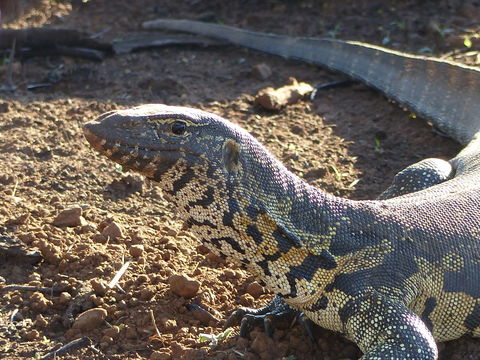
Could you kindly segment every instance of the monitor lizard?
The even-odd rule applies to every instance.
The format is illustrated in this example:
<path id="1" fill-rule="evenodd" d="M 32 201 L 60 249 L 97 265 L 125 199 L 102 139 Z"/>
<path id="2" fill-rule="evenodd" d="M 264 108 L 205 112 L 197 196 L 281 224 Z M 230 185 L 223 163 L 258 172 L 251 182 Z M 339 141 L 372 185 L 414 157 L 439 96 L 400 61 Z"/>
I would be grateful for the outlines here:
<path id="1" fill-rule="evenodd" d="M 251 135 L 240 127 L 216 115 L 192 108 L 152 104 L 109 112 L 84 125 L 85 137 L 93 148 L 124 167 L 136 171 L 157 182 L 168 199 L 175 204 L 181 218 L 208 248 L 253 273 L 278 297 L 260 313 L 290 306 L 321 326 L 341 333 L 356 343 L 364 353 L 362 359 L 437 359 L 438 351 L 435 342 L 449 340 L 464 336 L 480 337 L 480 155 L 478 151 L 479 133 L 480 75 L 477 69 L 452 63 L 405 54 L 366 44 L 336 40 L 298 39 L 246 31 L 225 26 L 184 21 L 161 20 L 171 28 L 215 35 L 268 52 L 301 59 L 344 72 L 378 89 L 391 98 L 428 118 L 444 132 L 467 146 L 450 162 L 431 158 L 415 164 L 398 174 L 394 183 L 379 199 L 357 201 L 336 197 L 310 185 L 291 172 Z M 258 314 L 253 310 L 243 310 L 242 314 Z"/>

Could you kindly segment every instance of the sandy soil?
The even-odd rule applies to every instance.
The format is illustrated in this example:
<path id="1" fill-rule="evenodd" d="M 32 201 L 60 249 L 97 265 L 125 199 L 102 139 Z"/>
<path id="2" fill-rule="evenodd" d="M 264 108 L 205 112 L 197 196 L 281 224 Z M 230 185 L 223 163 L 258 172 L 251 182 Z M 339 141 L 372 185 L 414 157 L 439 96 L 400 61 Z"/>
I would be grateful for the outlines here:
<path id="1" fill-rule="evenodd" d="M 328 331 L 318 331 L 316 343 L 310 341 L 300 326 L 276 331 L 273 340 L 265 336 L 262 329 L 255 329 L 247 340 L 238 338 L 238 327 L 214 349 L 199 339 L 199 333 L 220 334 L 223 320 L 238 306 L 261 306 L 273 297 L 248 274 L 215 257 L 198 243 L 193 235 L 185 231 L 156 186 L 134 174 L 122 173 L 119 168 L 90 149 L 81 132 L 82 124 L 108 110 L 153 102 L 194 106 L 222 115 L 248 129 L 292 170 L 320 188 L 337 195 L 358 199 L 376 197 L 389 183 L 393 175 L 407 165 L 427 157 L 451 158 L 460 146 L 434 133 L 429 125 L 363 85 L 356 84 L 320 92 L 315 101 L 304 100 L 279 112 L 266 112 L 253 106 L 253 97 L 261 88 L 284 86 L 290 76 L 314 85 L 338 79 L 342 77 L 308 65 L 230 46 L 214 48 L 172 47 L 107 57 L 102 63 L 65 57 L 38 57 L 16 61 L 14 77 L 18 90 L 0 93 L 0 242 L 17 239 L 28 250 L 40 252 L 43 260 L 32 266 L 25 257 L 0 257 L 0 359 L 38 358 L 72 340 L 88 336 L 92 343 L 65 354 L 64 359 L 238 359 L 358 359 L 361 354 L 355 345 Z M 477 66 L 480 7 L 477 1 L 348 1 L 336 2 L 252 0 L 105 1 L 26 1 L 13 8 L 10 1 L 1 0 L 4 27 L 65 26 L 103 35 L 104 40 L 120 39 L 139 30 L 141 22 L 161 17 L 206 19 L 257 30 L 303 36 L 332 37 L 365 41 L 409 52 L 435 54 Z M 480 359 L 480 344 L 472 340 L 460 340 L 440 345 L 442 359 Z M 58 70 L 63 75 L 56 85 L 31 91 L 26 85 L 40 82 Z M 47 292 L 1 289 L 6 284 L 52 288 L 59 291 Z M 176 274 L 189 294 L 190 298 L 177 295 L 169 284 Z M 265 62 L 273 74 L 264 80 L 255 75 L 254 66 Z M 189 310 L 187 304 L 199 304 L 215 317 L 207 317 Z M 114 288 L 107 285 L 126 262 L 129 266 Z M 0 62 L 0 81 L 5 80 L 5 62 Z M 464 38 L 472 40 L 472 49 L 465 49 Z M 81 322 L 78 314 L 90 309 Z"/>

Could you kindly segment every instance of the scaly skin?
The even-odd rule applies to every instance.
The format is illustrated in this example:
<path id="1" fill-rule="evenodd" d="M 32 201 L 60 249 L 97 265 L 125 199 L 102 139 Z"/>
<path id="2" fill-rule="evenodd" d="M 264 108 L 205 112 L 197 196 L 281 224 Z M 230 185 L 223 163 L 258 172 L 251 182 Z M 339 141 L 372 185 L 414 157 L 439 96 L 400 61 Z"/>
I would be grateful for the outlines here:
<path id="1" fill-rule="evenodd" d="M 294 37 L 251 31 L 230 26 L 183 19 L 158 19 L 145 22 L 142 27 L 149 29 L 164 29 L 188 32 L 231 42 L 231 43 L 291 59 L 296 59 L 343 73 L 376 89 L 397 102 L 407 107 L 423 117 L 429 119 L 441 130 L 462 144 L 468 144 L 480 129 L 478 118 L 480 111 L 480 72 L 478 68 L 466 66 L 462 64 L 428 57 L 409 54 L 361 42 L 333 39 Z"/>
<path id="2" fill-rule="evenodd" d="M 157 182 L 169 200 L 175 204 L 180 216 L 204 244 L 215 253 L 245 268 L 265 283 L 268 288 L 292 307 L 304 312 L 309 318 L 322 327 L 340 332 L 357 344 L 365 354 L 362 359 L 436 359 L 438 354 L 435 342 L 453 339 L 466 335 L 480 336 L 480 188 L 476 139 L 451 162 L 456 174 L 449 180 L 414 193 L 386 200 L 354 201 L 335 197 L 311 186 L 290 172 L 248 133 L 232 123 L 215 115 L 195 109 L 162 105 L 145 105 L 133 109 L 113 111 L 84 126 L 85 136 L 93 147 L 108 158 Z"/>

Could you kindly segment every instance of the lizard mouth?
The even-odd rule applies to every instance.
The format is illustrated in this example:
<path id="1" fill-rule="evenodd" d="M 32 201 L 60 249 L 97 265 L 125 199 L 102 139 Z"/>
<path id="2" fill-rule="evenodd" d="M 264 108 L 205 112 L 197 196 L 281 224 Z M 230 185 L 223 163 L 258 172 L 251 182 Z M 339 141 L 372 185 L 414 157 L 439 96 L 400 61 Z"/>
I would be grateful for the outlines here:
<path id="1" fill-rule="evenodd" d="M 119 140 L 111 140 L 104 136 L 97 134 L 95 127 L 96 123 L 86 123 L 83 129 L 85 138 L 94 149 L 111 160 L 121 165 L 127 170 L 133 170 L 155 181 L 160 181 L 162 175 L 182 158 L 186 160 L 199 157 L 197 154 L 186 152 L 178 148 L 178 145 L 172 144 L 164 144 L 160 149 L 151 149 L 147 148 L 120 142 Z"/>

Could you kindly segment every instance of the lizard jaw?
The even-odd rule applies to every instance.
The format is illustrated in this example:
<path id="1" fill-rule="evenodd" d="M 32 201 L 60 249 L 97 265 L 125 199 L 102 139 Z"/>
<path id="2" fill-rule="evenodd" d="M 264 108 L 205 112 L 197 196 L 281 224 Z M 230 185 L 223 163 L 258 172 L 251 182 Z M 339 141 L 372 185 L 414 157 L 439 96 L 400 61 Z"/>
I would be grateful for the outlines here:
<path id="1" fill-rule="evenodd" d="M 137 132 L 133 129 L 121 129 L 122 126 L 112 127 L 110 123 L 105 124 L 105 114 L 99 118 L 84 125 L 83 130 L 85 138 L 94 149 L 111 160 L 121 165 L 126 170 L 132 170 L 141 174 L 154 181 L 162 181 L 162 175 L 166 172 L 181 159 L 189 160 L 193 163 L 198 156 L 197 154 L 186 152 L 179 148 L 174 144 L 155 144 L 145 143 L 143 147 L 136 145 L 129 145 L 134 141 L 121 141 L 123 134 L 127 140 L 132 137 L 131 134 Z"/>

